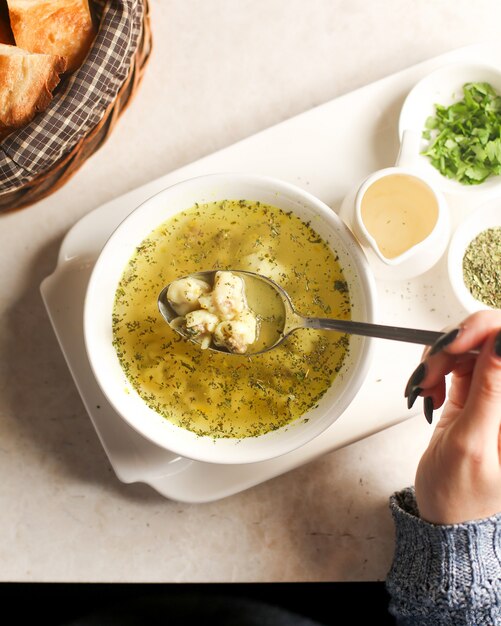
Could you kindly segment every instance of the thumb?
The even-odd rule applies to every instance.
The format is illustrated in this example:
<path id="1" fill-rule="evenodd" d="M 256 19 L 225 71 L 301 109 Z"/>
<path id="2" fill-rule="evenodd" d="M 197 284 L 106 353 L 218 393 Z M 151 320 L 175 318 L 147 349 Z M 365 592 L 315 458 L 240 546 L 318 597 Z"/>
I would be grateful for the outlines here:
<path id="1" fill-rule="evenodd" d="M 477 427 L 488 426 L 494 427 L 497 434 L 501 420 L 501 331 L 497 330 L 488 337 L 483 346 L 474 368 L 468 397 L 464 407 L 463 414 L 466 419 L 473 420 Z"/>

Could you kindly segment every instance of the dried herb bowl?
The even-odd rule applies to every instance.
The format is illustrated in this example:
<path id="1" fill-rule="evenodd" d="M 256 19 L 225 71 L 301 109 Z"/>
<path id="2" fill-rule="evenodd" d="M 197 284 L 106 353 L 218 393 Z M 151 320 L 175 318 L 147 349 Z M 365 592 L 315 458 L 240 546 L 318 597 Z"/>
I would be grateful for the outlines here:
<path id="1" fill-rule="evenodd" d="M 471 213 L 469 217 L 458 226 L 451 240 L 448 253 L 448 267 L 449 281 L 454 292 L 461 305 L 469 313 L 485 309 L 501 309 L 501 247 L 500 243 L 501 229 L 501 199 L 498 198 L 485 203 Z M 464 265 L 466 255 L 466 268 Z"/>
<path id="2" fill-rule="evenodd" d="M 49 195 L 65 183 L 105 141 L 112 131 L 119 116 L 136 92 L 151 51 L 151 36 L 148 0 L 93 0 L 92 6 L 99 31 L 86 59 L 79 69 L 60 84 L 49 107 L 26 126 L 7 136 L 0 144 L 0 212 L 26 207 Z"/>

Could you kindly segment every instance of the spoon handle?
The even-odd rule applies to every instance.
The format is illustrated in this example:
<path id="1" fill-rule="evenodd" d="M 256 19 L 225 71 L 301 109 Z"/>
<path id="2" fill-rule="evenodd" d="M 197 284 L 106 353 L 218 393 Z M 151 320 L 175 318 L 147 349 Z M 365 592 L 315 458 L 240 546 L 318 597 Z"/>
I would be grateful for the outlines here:
<path id="1" fill-rule="evenodd" d="M 335 330 L 346 333 L 400 341 L 425 345 L 432 345 L 444 334 L 441 332 L 431 331 L 400 327 L 375 324 L 346 320 L 339 320 L 326 318 L 306 317 L 302 317 L 302 327 L 307 328 L 330 330 Z"/>

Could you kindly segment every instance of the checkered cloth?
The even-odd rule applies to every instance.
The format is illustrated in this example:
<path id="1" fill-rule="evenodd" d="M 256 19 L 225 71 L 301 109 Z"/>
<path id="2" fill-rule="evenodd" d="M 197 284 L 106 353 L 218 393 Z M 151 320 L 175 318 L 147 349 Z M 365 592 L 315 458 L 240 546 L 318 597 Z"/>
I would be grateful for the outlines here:
<path id="1" fill-rule="evenodd" d="M 74 147 L 78 141 L 98 124 L 108 107 L 116 97 L 127 76 L 142 33 L 143 17 L 145 9 L 142 0 L 94 0 L 95 12 L 99 25 L 97 37 L 84 64 L 61 85 L 48 108 L 28 125 L 8 136 L 0 145 L 0 195 L 19 188 L 47 170 Z"/>

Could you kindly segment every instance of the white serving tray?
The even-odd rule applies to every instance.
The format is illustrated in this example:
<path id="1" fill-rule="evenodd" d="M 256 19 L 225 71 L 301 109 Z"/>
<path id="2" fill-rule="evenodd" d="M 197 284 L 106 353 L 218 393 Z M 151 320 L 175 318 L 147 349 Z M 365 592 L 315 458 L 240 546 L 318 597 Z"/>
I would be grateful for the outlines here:
<path id="1" fill-rule="evenodd" d="M 225 171 L 236 171 L 274 176 L 303 187 L 338 211 L 343 199 L 354 185 L 370 172 L 393 164 L 398 154 L 398 117 L 404 99 L 414 84 L 430 71 L 452 61 L 475 60 L 501 64 L 499 49 L 485 46 L 474 46 L 450 52 L 378 81 L 297 116 L 136 189 L 96 209 L 75 224 L 63 241 L 55 271 L 42 282 L 41 293 L 58 340 L 85 406 L 117 477 L 124 483 L 145 482 L 167 498 L 184 502 L 208 502 L 234 494 L 306 463 L 323 454 L 351 443 L 402 421 L 421 410 L 420 402 L 411 413 L 407 410 L 403 392 L 407 379 L 420 358 L 421 346 L 376 339 L 373 361 L 366 380 L 354 401 L 337 421 L 320 436 L 300 449 L 273 460 L 246 465 L 218 465 L 187 460 L 157 447 L 132 430 L 112 409 L 94 379 L 85 351 L 82 328 L 83 304 L 86 287 L 94 262 L 110 233 L 141 202 L 167 186 L 193 176 Z M 458 322 L 466 313 L 456 300 L 448 284 L 444 257 L 433 269 L 418 278 L 403 282 L 378 282 L 379 323 L 437 330 Z M 453 197 L 450 201 L 454 224 L 458 224 L 479 203 L 480 195 L 471 198 Z"/>

